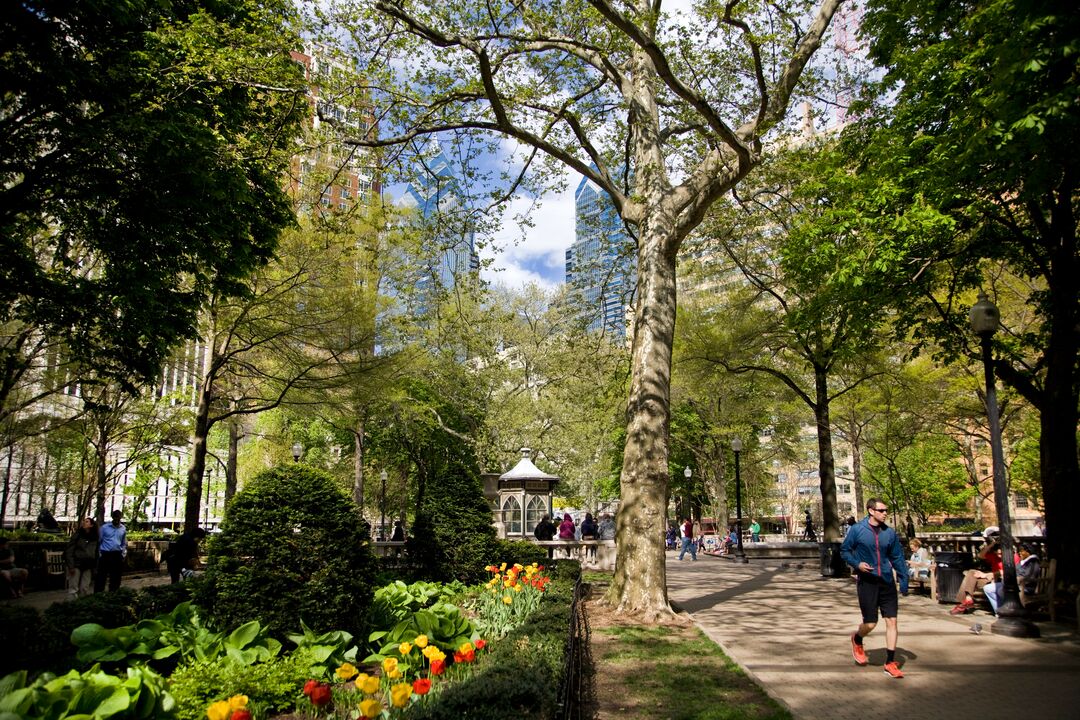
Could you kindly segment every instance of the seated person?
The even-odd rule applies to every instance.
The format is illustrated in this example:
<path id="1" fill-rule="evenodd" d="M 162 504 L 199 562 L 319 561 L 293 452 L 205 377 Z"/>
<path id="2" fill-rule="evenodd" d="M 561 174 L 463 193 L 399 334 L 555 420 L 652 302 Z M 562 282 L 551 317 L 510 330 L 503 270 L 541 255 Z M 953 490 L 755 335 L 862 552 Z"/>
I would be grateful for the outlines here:
<path id="1" fill-rule="evenodd" d="M 931 562 L 930 554 L 927 549 L 923 547 L 921 541 L 916 538 L 912 538 L 909 542 L 909 546 L 912 551 L 908 562 L 910 578 L 914 580 L 917 579 L 928 579 L 930 574 Z"/>
<path id="2" fill-rule="evenodd" d="M 18 598 L 23 596 L 23 587 L 29 575 L 27 569 L 15 567 L 14 551 L 8 547 L 8 539 L 0 536 L 0 575 L 12 597 Z"/>
<path id="3" fill-rule="evenodd" d="M 956 597 L 957 604 L 950 610 L 950 614 L 957 615 L 963 614 L 974 610 L 974 599 L 972 594 L 1001 577 L 1002 565 L 1001 549 L 996 532 L 987 536 L 987 540 L 979 552 L 979 558 L 987 563 L 989 570 L 985 571 L 973 569 L 965 571 L 964 576 Z"/>
<path id="4" fill-rule="evenodd" d="M 1037 587 L 1037 582 L 1041 568 L 1038 556 L 1033 553 L 1031 547 L 1027 545 L 1021 545 L 1018 552 L 1015 556 L 1017 580 L 1021 594 L 1020 598 L 1023 603 L 1025 594 L 1030 595 L 1035 594 Z M 983 591 L 990 603 L 993 614 L 997 615 L 999 606 L 1003 598 L 1003 582 L 999 580 L 984 587 Z"/>

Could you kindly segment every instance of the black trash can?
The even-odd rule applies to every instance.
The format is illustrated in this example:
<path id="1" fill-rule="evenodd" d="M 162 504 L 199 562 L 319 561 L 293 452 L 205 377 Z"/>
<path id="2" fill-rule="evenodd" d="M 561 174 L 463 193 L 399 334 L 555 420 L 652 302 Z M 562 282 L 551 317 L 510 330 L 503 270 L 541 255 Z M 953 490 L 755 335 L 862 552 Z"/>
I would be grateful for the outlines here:
<path id="1" fill-rule="evenodd" d="M 822 542 L 820 546 L 821 575 L 825 577 L 837 578 L 841 578 L 849 576 L 851 571 L 843 560 L 840 551 L 842 542 Z"/>
<path id="2" fill-rule="evenodd" d="M 974 560 L 970 553 L 962 552 L 949 552 L 943 551 L 935 554 L 936 595 L 939 603 L 954 603 L 962 582 L 965 571 L 974 567 Z"/>

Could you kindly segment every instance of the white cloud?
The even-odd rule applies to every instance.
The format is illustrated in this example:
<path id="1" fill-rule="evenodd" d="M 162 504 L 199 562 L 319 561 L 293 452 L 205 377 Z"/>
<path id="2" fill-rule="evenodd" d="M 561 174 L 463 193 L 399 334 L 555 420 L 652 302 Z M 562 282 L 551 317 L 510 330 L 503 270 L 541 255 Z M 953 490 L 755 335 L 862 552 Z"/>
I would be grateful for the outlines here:
<path id="1" fill-rule="evenodd" d="M 571 176 L 572 181 L 561 193 L 550 193 L 537 203 L 527 198 L 519 198 L 512 203 L 502 218 L 502 230 L 496 234 L 493 243 L 486 244 L 480 251 L 482 258 L 492 259 L 491 266 L 483 271 L 484 280 L 517 288 L 531 282 L 552 289 L 564 281 L 565 251 L 573 241 L 575 229 L 574 218 L 575 212 L 574 193 L 577 178 Z M 533 226 L 523 228 L 517 218 L 528 213 Z"/>

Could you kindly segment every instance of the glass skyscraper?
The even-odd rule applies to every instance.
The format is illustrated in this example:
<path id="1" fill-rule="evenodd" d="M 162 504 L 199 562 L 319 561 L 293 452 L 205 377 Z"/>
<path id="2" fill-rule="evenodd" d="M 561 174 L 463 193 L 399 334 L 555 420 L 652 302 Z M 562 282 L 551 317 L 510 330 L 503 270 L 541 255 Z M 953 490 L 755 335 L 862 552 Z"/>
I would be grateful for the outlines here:
<path id="1" fill-rule="evenodd" d="M 463 276 L 479 272 L 479 258 L 475 248 L 475 233 L 471 228 L 458 179 L 449 160 L 436 142 L 432 144 L 428 156 L 418 161 L 414 180 L 406 187 L 404 204 L 416 208 L 431 229 L 430 240 L 434 244 L 426 270 L 417 281 L 417 288 L 425 305 L 442 292 L 452 289 Z"/>
<path id="2" fill-rule="evenodd" d="M 634 243 L 606 193 L 584 176 L 575 191 L 575 241 L 565 253 L 565 275 L 571 301 L 577 303 L 587 319 L 589 330 L 605 332 L 620 338 L 626 337 L 629 314 L 636 281 L 636 260 Z"/>

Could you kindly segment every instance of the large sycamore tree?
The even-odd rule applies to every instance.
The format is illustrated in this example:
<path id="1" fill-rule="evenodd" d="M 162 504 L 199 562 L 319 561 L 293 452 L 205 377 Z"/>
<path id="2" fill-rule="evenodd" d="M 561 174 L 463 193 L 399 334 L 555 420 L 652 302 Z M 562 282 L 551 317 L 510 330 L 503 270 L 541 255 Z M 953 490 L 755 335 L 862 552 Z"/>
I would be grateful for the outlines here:
<path id="1" fill-rule="evenodd" d="M 367 70 L 383 144 L 402 144 L 429 133 L 468 132 L 493 134 L 511 140 L 541 180 L 555 162 L 580 173 L 603 189 L 637 242 L 637 278 L 625 454 L 621 475 L 621 508 L 617 521 L 618 560 L 609 599 L 623 611 L 646 617 L 668 614 L 662 530 L 668 494 L 669 383 L 676 307 L 675 268 L 682 241 L 697 227 L 711 205 L 759 164 L 766 135 L 782 123 L 795 91 L 841 0 L 701 1 L 677 22 L 663 13 L 662 0 L 573 0 L 467 3 L 379 0 L 359 4 L 346 21 Z"/>

